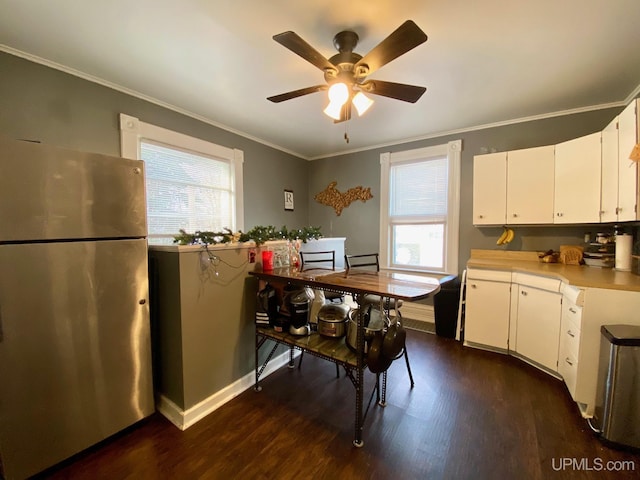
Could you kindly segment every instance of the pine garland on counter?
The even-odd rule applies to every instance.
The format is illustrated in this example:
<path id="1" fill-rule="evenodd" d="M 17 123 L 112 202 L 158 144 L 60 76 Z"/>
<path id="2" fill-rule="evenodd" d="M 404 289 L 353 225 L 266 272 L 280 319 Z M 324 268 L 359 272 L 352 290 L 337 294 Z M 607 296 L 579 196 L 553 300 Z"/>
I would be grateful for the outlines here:
<path id="1" fill-rule="evenodd" d="M 292 241 L 299 240 L 305 243 L 309 240 L 323 238 L 319 227 L 304 227 L 300 229 L 289 230 L 284 225 L 279 231 L 273 226 L 257 226 L 245 233 L 241 231 L 235 233 L 226 227 L 223 232 L 197 231 L 192 234 L 188 233 L 184 230 L 180 228 L 180 234 L 175 236 L 173 242 L 182 245 L 205 245 L 225 243 L 253 241 L 258 246 L 268 241 L 277 240 L 287 240 Z"/>

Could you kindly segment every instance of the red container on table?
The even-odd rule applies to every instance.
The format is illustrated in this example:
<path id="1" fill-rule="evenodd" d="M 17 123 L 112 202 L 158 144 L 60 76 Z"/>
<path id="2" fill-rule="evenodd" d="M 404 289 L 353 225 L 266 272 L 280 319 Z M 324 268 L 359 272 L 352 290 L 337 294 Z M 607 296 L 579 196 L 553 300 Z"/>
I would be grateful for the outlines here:
<path id="1" fill-rule="evenodd" d="M 273 251 L 265 250 L 266 251 L 262 251 L 262 265 L 263 271 L 266 270 L 272 270 L 273 268 Z"/>

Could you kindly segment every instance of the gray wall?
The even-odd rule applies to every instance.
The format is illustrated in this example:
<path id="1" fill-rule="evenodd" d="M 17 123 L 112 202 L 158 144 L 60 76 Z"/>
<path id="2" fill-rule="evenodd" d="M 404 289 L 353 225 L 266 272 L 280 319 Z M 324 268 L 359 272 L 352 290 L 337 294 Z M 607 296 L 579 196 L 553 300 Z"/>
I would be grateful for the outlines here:
<path id="1" fill-rule="evenodd" d="M 308 225 L 307 186 L 308 162 L 299 158 L 151 103 L 111 89 L 0 51 L 0 133 L 13 138 L 36 140 L 49 144 L 86 151 L 120 156 L 119 113 L 126 113 L 143 121 L 232 148 L 244 150 L 244 179 L 245 231 L 257 225 L 270 225 L 297 228 Z M 295 190 L 295 208 L 293 212 L 284 210 L 283 189 Z"/>
<path id="2" fill-rule="evenodd" d="M 611 108 L 602 110 L 521 123 L 452 135 L 313 161 L 309 168 L 309 219 L 311 224 L 321 226 L 324 233 L 347 238 L 345 249 L 350 253 L 374 252 L 379 250 L 380 169 L 380 153 L 399 151 L 446 143 L 451 140 L 462 139 L 460 229 L 459 269 L 463 269 L 472 249 L 545 250 L 552 248 L 558 249 L 561 244 L 573 244 L 583 242 L 584 232 L 613 231 L 612 226 L 595 225 L 565 226 L 535 226 L 514 228 L 516 235 L 515 240 L 506 247 L 497 247 L 495 242 L 502 231 L 502 227 L 473 227 L 472 222 L 472 204 L 473 156 L 490 151 L 505 151 L 554 144 L 601 130 L 620 112 L 623 108 Z M 332 208 L 317 203 L 313 197 L 335 179 L 338 183 L 337 188 L 341 191 L 360 185 L 371 188 L 374 198 L 365 203 L 357 202 L 344 209 L 341 216 L 337 216 Z"/>

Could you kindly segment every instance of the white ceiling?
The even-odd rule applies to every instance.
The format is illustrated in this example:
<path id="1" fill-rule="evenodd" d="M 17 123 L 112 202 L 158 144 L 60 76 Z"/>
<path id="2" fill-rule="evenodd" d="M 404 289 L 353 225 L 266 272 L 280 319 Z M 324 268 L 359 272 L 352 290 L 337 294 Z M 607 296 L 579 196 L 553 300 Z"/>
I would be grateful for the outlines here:
<path id="1" fill-rule="evenodd" d="M 640 91 L 640 0 L 271 0 L 107 0 L 0 0 L 0 49 L 49 64 L 153 101 L 308 159 L 520 119 L 626 103 Z M 428 41 L 376 71 L 369 78 L 426 86 L 428 90 L 415 105 L 375 95 L 375 105 L 362 117 L 337 125 L 321 112 L 327 102 L 326 93 L 316 93 L 274 105 L 265 97 L 325 82 L 321 71 L 271 39 L 273 35 L 292 29 L 327 58 L 335 54 L 332 37 L 341 30 L 352 29 L 361 37 L 355 52 L 364 55 L 407 19 L 415 21 L 429 37 Z M 345 127 L 351 143 L 344 142 Z"/>

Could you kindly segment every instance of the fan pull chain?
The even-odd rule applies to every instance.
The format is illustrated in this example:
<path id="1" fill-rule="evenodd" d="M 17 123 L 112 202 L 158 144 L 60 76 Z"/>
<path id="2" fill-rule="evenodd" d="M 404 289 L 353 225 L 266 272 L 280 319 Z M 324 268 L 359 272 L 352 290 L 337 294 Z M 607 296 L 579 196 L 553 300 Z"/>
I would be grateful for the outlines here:
<path id="1" fill-rule="evenodd" d="M 347 122 L 345 122 L 345 128 L 344 139 L 347 144 L 349 144 L 350 139 L 349 138 L 347 130 Z"/>

